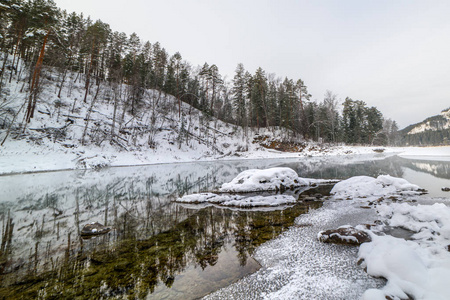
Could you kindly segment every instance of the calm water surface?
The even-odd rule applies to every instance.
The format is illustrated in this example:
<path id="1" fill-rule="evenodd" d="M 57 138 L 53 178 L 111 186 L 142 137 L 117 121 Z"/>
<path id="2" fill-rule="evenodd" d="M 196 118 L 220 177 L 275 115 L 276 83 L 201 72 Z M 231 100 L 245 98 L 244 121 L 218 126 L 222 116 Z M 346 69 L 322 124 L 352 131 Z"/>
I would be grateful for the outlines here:
<path id="1" fill-rule="evenodd" d="M 449 200 L 450 194 L 440 190 L 445 186 L 450 187 L 450 162 L 415 160 L 378 156 L 348 157 L 235 161 L 227 161 L 204 163 L 190 163 L 104 169 L 100 171 L 72 171 L 6 176 L 0 176 L 0 222 L 1 226 L 0 271 L 0 298 L 100 297 L 127 296 L 152 299 L 195 299 L 227 285 L 258 269 L 259 265 L 251 256 L 257 246 L 273 238 L 291 226 L 298 215 L 321 206 L 320 202 L 284 207 L 272 211 L 258 210 L 241 210 L 178 204 L 173 202 L 179 195 L 216 189 L 224 182 L 229 181 L 242 171 L 252 168 L 264 168 L 284 166 L 292 168 L 302 177 L 343 179 L 358 175 L 376 176 L 382 174 L 402 177 L 430 191 L 428 197 L 439 197 L 444 203 Z M 86 240 L 81 239 L 80 232 L 83 225 L 94 221 L 111 226 L 115 229 L 106 235 Z M 327 193 L 331 187 L 324 187 L 320 190 L 310 190 L 305 193 Z"/>

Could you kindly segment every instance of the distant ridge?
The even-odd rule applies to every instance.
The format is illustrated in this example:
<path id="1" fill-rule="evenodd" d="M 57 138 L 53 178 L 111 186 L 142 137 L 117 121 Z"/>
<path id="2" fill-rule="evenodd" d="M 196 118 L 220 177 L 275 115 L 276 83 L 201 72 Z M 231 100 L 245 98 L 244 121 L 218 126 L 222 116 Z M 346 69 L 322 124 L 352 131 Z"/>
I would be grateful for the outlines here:
<path id="1" fill-rule="evenodd" d="M 432 145 L 436 146 L 441 145 L 450 145 L 450 108 L 448 108 L 443 110 L 440 114 L 430 117 L 419 123 L 414 124 L 407 127 L 400 132 L 402 137 L 402 143 L 405 145 L 417 145 L 421 146 Z"/>

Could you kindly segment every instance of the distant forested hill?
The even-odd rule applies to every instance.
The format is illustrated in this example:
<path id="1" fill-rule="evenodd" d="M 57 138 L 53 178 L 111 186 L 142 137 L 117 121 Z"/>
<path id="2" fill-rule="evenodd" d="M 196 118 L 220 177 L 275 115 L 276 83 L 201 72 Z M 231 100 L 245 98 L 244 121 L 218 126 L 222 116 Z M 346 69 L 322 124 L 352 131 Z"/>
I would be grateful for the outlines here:
<path id="1" fill-rule="evenodd" d="M 430 117 L 419 123 L 411 125 L 400 131 L 402 139 L 402 143 L 405 145 L 450 145 L 450 108 L 444 110 L 438 115 Z"/>

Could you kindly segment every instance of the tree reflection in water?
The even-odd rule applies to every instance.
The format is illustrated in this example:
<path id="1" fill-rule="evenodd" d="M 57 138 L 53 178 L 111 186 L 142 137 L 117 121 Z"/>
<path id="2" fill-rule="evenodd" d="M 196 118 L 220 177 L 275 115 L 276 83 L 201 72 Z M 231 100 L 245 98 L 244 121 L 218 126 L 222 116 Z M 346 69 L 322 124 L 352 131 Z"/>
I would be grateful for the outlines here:
<path id="1" fill-rule="evenodd" d="M 232 245 L 237 252 L 240 265 L 245 266 L 248 258 L 260 244 L 273 238 L 292 225 L 297 216 L 321 205 L 320 203 L 300 204 L 282 210 L 270 211 L 242 211 L 210 207 L 197 210 L 188 209 L 173 203 L 168 204 L 162 210 L 142 215 L 140 211 L 149 212 L 149 206 L 138 210 L 137 205 L 143 205 L 142 202 L 130 203 L 123 209 L 119 209 L 122 205 L 114 196 L 112 201 L 104 201 L 105 224 L 110 211 L 112 216 L 111 225 L 116 229 L 108 234 L 87 240 L 83 240 L 74 232 L 68 235 L 64 258 L 53 259 L 51 253 L 37 253 L 30 253 L 30 262 L 21 264 L 17 261 L 11 261 L 8 268 L 7 242 L 2 243 L 2 282 L 0 292 L 1 297 L 33 298 L 40 297 L 49 298 L 63 296 L 68 298 L 77 297 L 107 297 L 123 295 L 141 298 L 152 292 L 159 283 L 164 283 L 167 287 L 171 287 L 177 274 L 183 272 L 187 265 L 194 264 L 204 269 L 217 263 L 218 258 L 225 245 Z M 91 201 L 93 193 L 83 194 L 78 192 L 75 219 L 79 222 L 77 215 L 81 206 L 95 205 L 95 201 Z M 7 234 L 2 236 L 8 241 Z"/>
<path id="2" fill-rule="evenodd" d="M 96 172 L 78 171 L 6 176 L 0 178 L 0 222 L 1 226 L 0 265 L 0 298 L 104 297 L 116 296 L 143 297 L 163 285 L 176 287 L 179 275 L 194 266 L 208 274 L 209 270 L 221 265 L 220 258 L 227 249 L 232 249 L 241 266 L 248 264 L 257 246 L 275 237 L 292 224 L 296 216 L 321 203 L 301 204 L 282 210 L 268 212 L 258 211 L 238 211 L 213 207 L 193 210 L 171 202 L 178 195 L 214 189 L 222 183 L 230 180 L 240 172 L 250 168 L 263 168 L 279 166 L 291 167 L 303 177 L 322 178 L 346 178 L 356 175 L 370 175 L 389 174 L 402 177 L 404 163 L 396 157 L 375 161 L 367 161 L 348 164 L 342 158 L 333 162 L 316 160 L 274 160 L 162 165 L 128 168 L 111 168 Z M 86 240 L 80 239 L 80 230 L 84 224 L 95 221 L 115 228 L 109 234 Z M 223 274 L 228 270 L 220 269 Z"/>

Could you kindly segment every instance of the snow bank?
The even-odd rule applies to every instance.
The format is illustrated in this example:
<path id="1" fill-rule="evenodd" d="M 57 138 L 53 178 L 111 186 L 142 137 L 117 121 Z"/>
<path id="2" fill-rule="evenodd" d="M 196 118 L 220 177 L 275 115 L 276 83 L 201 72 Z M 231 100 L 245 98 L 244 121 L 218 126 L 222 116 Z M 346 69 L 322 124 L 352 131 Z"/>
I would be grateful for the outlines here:
<path id="1" fill-rule="evenodd" d="M 252 196 L 233 195 L 225 194 L 202 193 L 198 194 L 187 195 L 177 199 L 176 202 L 191 203 L 204 203 L 206 202 L 224 206 L 243 207 L 250 207 L 273 206 L 277 206 L 281 205 L 292 204 L 296 202 L 296 198 L 290 195 L 278 195 L 260 196 L 262 195 Z"/>
<path id="2" fill-rule="evenodd" d="M 359 251 L 359 258 L 364 260 L 363 265 L 371 276 L 384 277 L 389 281 L 382 290 L 369 290 L 364 293 L 363 299 L 385 299 L 385 295 L 401 298 L 408 298 L 407 294 L 416 299 L 429 299 L 437 300 L 450 299 L 450 286 L 447 281 L 450 276 L 450 253 L 447 248 L 450 243 L 450 208 L 442 204 L 412 206 L 406 203 L 394 204 L 378 206 L 379 214 L 388 225 L 401 227 L 417 233 L 412 236 L 412 240 L 408 241 L 390 236 L 379 236 L 372 234 L 372 242 L 363 244 Z"/>
<path id="3" fill-rule="evenodd" d="M 229 183 L 224 183 L 219 190 L 222 192 L 246 192 L 269 191 L 279 190 L 283 186 L 287 188 L 309 185 L 309 182 L 301 178 L 299 178 L 297 173 L 293 169 L 284 167 L 280 167 L 276 168 L 272 168 L 262 170 L 254 169 L 247 170 L 242 172 Z"/>
<path id="4" fill-rule="evenodd" d="M 366 198 L 372 197 L 373 198 L 394 196 L 397 195 L 416 195 L 424 192 L 418 186 L 410 183 L 405 179 L 393 177 L 388 175 L 381 175 L 376 178 L 367 176 L 356 176 L 337 183 L 331 191 L 331 194 L 337 199 L 343 199 Z"/>
<path id="5" fill-rule="evenodd" d="M 385 277 L 388 281 L 387 285 L 380 291 L 368 290 L 363 295 L 363 299 L 367 300 L 378 299 L 385 299 L 386 294 L 392 298 L 397 297 L 401 299 L 407 299 L 409 295 L 416 299 L 442 300 L 446 299 L 450 299 L 450 286 L 447 281 L 450 276 L 449 262 L 450 255 L 440 263 L 447 267 L 440 267 L 438 261 L 443 259 L 430 258 L 430 253 L 419 247 L 416 243 L 389 236 L 375 237 L 371 243 L 362 244 L 359 251 L 359 258 L 364 260 L 363 266 L 367 268 L 368 274 L 377 277 Z"/>
<path id="6" fill-rule="evenodd" d="M 365 300 L 384 299 L 431 299 L 436 300 L 450 299 L 450 286 L 447 281 L 450 276 L 450 253 L 448 249 L 450 242 L 450 208 L 441 203 L 430 205 L 420 205 L 414 206 L 407 203 L 391 203 L 377 206 L 378 214 L 383 222 L 391 227 L 400 227 L 414 232 L 410 240 L 406 240 L 387 235 L 380 236 L 369 230 L 373 242 L 363 243 L 360 247 L 358 255 L 359 259 L 369 275 L 386 278 L 388 283 L 381 289 L 368 289 L 361 298 Z M 376 178 L 364 176 L 354 177 L 336 184 L 331 193 L 337 199 L 353 199 L 357 201 L 364 199 L 377 199 L 381 197 L 385 197 L 401 195 L 406 196 L 421 194 L 420 188 L 404 179 L 383 175 Z"/>
<path id="7" fill-rule="evenodd" d="M 431 205 L 420 205 L 414 206 L 404 203 L 400 204 L 384 205 L 378 207 L 379 215 L 387 220 L 386 222 L 393 227 L 398 226 L 421 234 L 422 235 L 415 234 L 417 239 L 441 239 L 448 240 L 446 244 L 450 244 L 450 209 L 445 204 L 439 203 Z"/>

